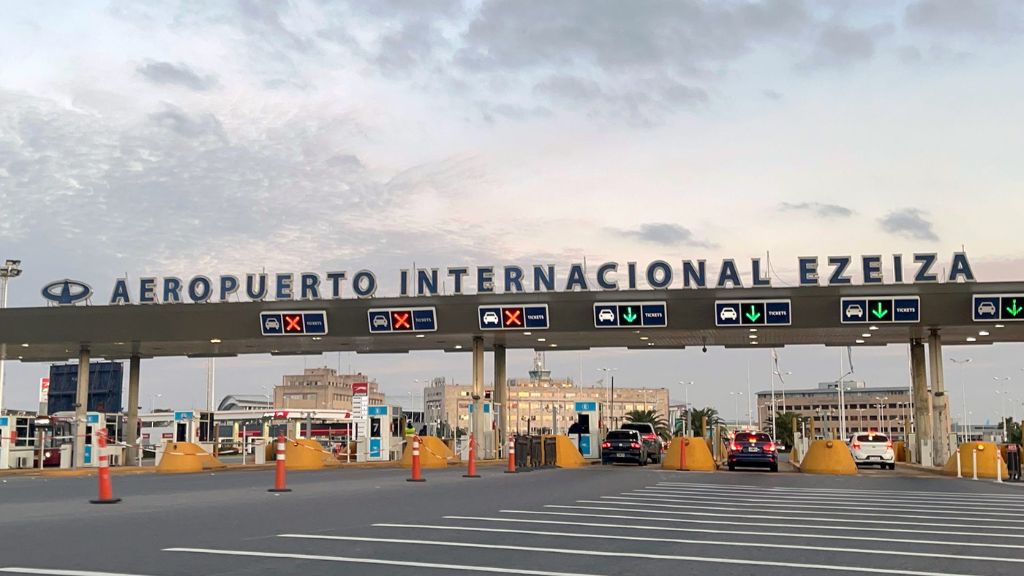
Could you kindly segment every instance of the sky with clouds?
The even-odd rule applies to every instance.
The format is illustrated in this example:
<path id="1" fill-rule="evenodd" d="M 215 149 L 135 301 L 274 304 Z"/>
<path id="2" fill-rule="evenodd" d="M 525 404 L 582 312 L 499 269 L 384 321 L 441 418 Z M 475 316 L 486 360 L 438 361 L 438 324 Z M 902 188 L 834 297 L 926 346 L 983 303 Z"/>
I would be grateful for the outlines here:
<path id="1" fill-rule="evenodd" d="M 799 1 L 440 0 L 436 2 L 117 2 L 34 2 L 9 5 L 0 28 L 0 257 L 22 258 L 26 274 L 11 284 L 10 306 L 40 306 L 39 287 L 65 276 L 107 287 L 114 277 L 371 268 L 385 273 L 415 264 L 421 266 L 698 258 L 751 258 L 770 251 L 779 278 L 794 279 L 796 256 L 967 250 L 980 280 L 1024 279 L 1015 204 L 1024 194 L 1022 111 L 1024 7 L 1016 0 Z M 548 355 L 555 373 L 596 381 L 598 366 L 615 365 L 625 385 L 677 386 L 678 380 L 696 380 L 690 399 L 732 412 L 728 390 L 745 390 L 748 361 L 755 390 L 767 382 L 768 352 L 698 351 L 640 353 L 609 350 Z M 397 399 L 418 388 L 415 380 L 441 374 L 468 381 L 468 358 L 437 353 L 389 359 L 345 355 L 303 359 L 237 358 L 218 362 L 219 392 L 261 392 L 286 372 L 324 363 L 374 374 Z M 203 362 L 169 358 L 145 363 L 143 398 L 160 393 L 163 404 L 202 406 L 206 381 Z M 975 412 L 989 417 L 997 411 L 991 376 L 1010 376 L 1024 384 L 1016 346 L 947 350 L 947 356 L 973 356 L 966 378 L 978 389 Z M 838 350 L 787 348 L 780 355 L 795 387 L 835 378 Z M 856 352 L 857 376 L 877 385 L 907 382 L 905 346 Z M 7 404 L 31 407 L 43 366 L 14 364 L 8 372 Z M 525 374 L 530 354 L 511 354 L 510 371 Z M 1024 387 L 1018 387 L 1016 409 L 1024 415 Z"/>

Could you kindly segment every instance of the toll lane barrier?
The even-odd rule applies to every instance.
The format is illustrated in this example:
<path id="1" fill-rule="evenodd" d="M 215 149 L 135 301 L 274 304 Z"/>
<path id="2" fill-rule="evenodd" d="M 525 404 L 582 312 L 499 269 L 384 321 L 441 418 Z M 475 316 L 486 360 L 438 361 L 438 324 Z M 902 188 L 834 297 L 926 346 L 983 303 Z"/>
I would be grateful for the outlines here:
<path id="1" fill-rule="evenodd" d="M 959 445 L 959 457 L 963 477 L 968 478 L 975 476 L 974 462 L 976 453 L 977 467 L 977 478 L 996 479 L 997 461 L 1003 479 L 1007 479 L 1009 475 L 998 446 L 991 442 L 969 442 Z M 943 467 L 943 474 L 956 476 L 957 472 L 957 453 L 954 452 Z"/>
<path id="2" fill-rule="evenodd" d="M 329 452 L 323 449 L 320 443 L 314 440 L 301 438 L 294 440 L 287 440 L 286 445 L 286 470 L 318 470 L 330 466 L 340 466 L 340 462 Z"/>
<path id="3" fill-rule="evenodd" d="M 420 436 L 420 463 L 422 468 L 444 468 L 448 466 L 449 462 L 458 462 L 459 460 L 452 451 L 441 439 L 431 436 Z M 407 441 L 399 464 L 404 468 L 412 468 L 412 443 Z"/>
<path id="4" fill-rule="evenodd" d="M 893 445 L 895 456 L 896 462 L 907 462 L 907 455 L 906 446 L 904 441 L 896 441 Z"/>
<path id="5" fill-rule="evenodd" d="M 857 466 L 849 449 L 845 443 L 839 440 L 815 440 L 811 444 L 799 467 L 800 472 L 816 474 L 857 475 Z"/>
<path id="6" fill-rule="evenodd" d="M 558 436 L 548 437 L 554 439 L 555 445 L 555 452 L 554 465 L 560 468 L 574 468 L 586 466 L 587 462 L 569 437 L 560 435 Z"/>
<path id="7" fill-rule="evenodd" d="M 674 437 L 670 446 L 663 456 L 661 467 L 666 470 L 679 470 L 680 458 L 680 443 L 685 442 L 686 456 L 685 470 L 694 471 L 716 471 L 717 467 L 708 445 L 704 438 L 698 437 Z"/>
<path id="8" fill-rule="evenodd" d="M 158 473 L 178 473 L 201 472 L 205 470 L 220 469 L 227 468 L 224 464 L 194 443 L 184 442 L 173 442 L 167 444 L 157 469 Z"/>

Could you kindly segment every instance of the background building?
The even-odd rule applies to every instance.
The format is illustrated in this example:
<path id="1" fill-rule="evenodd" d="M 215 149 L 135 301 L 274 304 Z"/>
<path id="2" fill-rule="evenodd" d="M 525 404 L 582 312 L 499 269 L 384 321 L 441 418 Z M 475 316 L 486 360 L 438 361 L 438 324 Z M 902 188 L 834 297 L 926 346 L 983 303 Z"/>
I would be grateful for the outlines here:
<path id="1" fill-rule="evenodd" d="M 265 411 L 273 409 L 273 404 L 267 396 L 261 395 L 254 395 L 235 394 L 225 396 L 221 401 L 217 408 L 218 411 Z"/>
<path id="2" fill-rule="evenodd" d="M 363 374 L 339 374 L 335 369 L 324 367 L 307 369 L 300 375 L 284 375 L 282 384 L 274 388 L 274 408 L 279 410 L 302 409 L 343 410 L 352 410 L 352 383 L 367 383 L 369 388 L 369 405 L 380 405 L 385 403 L 385 396 L 379 389 L 376 381 Z"/>
<path id="3" fill-rule="evenodd" d="M 874 429 L 903 441 L 911 428 L 913 416 L 912 400 L 909 387 L 868 387 L 864 381 L 843 381 L 847 433 Z M 817 388 L 799 389 L 775 390 L 776 404 L 778 413 L 793 412 L 802 417 L 815 417 L 818 437 L 838 436 L 840 425 L 840 407 L 837 382 L 819 383 Z M 771 391 L 760 391 L 756 393 L 757 399 L 757 417 L 760 428 L 765 431 L 771 429 Z"/>
<path id="4" fill-rule="evenodd" d="M 610 388 L 602 386 L 579 387 L 570 379 L 552 378 L 549 370 L 545 369 L 543 353 L 538 353 L 527 378 L 508 378 L 509 410 L 509 430 L 520 433 L 557 431 L 564 434 L 575 419 L 575 402 L 599 402 L 604 414 L 602 425 L 607 428 L 610 420 L 609 415 Z M 447 430 L 449 425 L 464 429 L 469 429 L 469 407 L 472 402 L 472 386 L 450 383 L 444 378 L 436 378 L 424 390 L 424 409 L 426 422 Z M 615 387 L 615 394 L 613 426 L 625 423 L 625 414 L 633 410 L 655 410 L 663 419 L 668 420 L 668 390 L 664 388 L 631 388 Z M 493 387 L 485 389 L 484 403 L 491 403 Z"/>

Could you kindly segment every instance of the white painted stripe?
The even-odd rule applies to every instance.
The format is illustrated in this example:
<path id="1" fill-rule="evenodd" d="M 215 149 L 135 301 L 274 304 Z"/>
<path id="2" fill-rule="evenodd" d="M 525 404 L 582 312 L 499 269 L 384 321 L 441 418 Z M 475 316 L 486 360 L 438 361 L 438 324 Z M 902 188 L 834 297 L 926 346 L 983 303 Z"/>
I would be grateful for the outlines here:
<path id="1" fill-rule="evenodd" d="M 545 515 L 623 519 L 680 523 L 735 526 L 748 526 L 793 528 L 792 523 L 774 523 L 693 519 L 653 518 L 642 516 L 632 516 L 607 514 L 514 510 L 500 510 L 501 513 Z M 986 534 L 973 531 L 942 531 L 917 528 L 908 529 L 855 526 L 834 526 L 801 524 L 801 527 L 809 529 L 842 531 L 875 532 L 944 535 L 967 536 L 990 538 L 1023 539 L 1023 534 Z M 564 509 L 593 510 L 601 511 L 605 510 L 629 512 L 638 512 L 632 509 L 602 508 L 579 506 L 560 506 Z"/>
<path id="2" fill-rule="evenodd" d="M 699 495 L 711 498 L 726 498 L 735 499 L 757 495 L 762 500 L 769 498 L 773 500 L 800 500 L 830 502 L 850 502 L 861 503 L 868 499 L 919 506 L 930 505 L 938 507 L 959 506 L 968 505 L 973 508 L 982 509 L 987 508 L 1005 510 L 1009 509 L 1024 510 L 1024 502 L 993 500 L 986 498 L 977 498 L 965 500 L 938 499 L 925 496 L 917 497 L 889 495 L 846 494 L 790 493 L 745 490 L 737 491 L 706 490 L 699 488 L 652 486 L 640 490 L 667 494 L 690 495 Z"/>
<path id="3" fill-rule="evenodd" d="M 902 518 L 932 520 L 962 520 L 981 521 L 1013 525 L 1024 524 L 1024 520 L 1019 519 L 997 518 L 988 516 L 980 518 L 966 518 L 952 510 L 957 515 L 927 515 L 898 513 L 896 509 L 884 505 L 884 503 L 879 503 L 878 510 L 869 512 L 838 511 L 841 509 L 817 506 L 813 508 L 825 508 L 830 510 L 830 514 L 841 516 L 876 517 L 883 514 L 888 518 Z M 688 504 L 686 499 L 669 501 L 680 502 L 676 504 L 657 503 L 653 502 L 665 502 L 667 499 L 650 496 L 602 496 L 601 499 L 630 502 L 641 502 L 645 505 L 660 507 L 681 508 L 696 508 L 706 510 L 741 511 L 763 511 L 751 509 L 760 506 L 755 505 L 738 504 L 734 506 L 709 505 L 710 503 L 695 502 Z M 820 510 L 792 510 L 801 506 L 793 505 L 787 507 L 786 511 L 796 515 L 820 514 Z M 777 510 L 762 510 L 766 512 L 780 512 Z M 1022 515 L 1013 515 L 1020 519 Z M 793 516 L 797 519 L 803 516 Z M 596 501 L 585 501 L 591 503 Z M 926 510 L 921 512 L 931 512 Z"/>
<path id="4" fill-rule="evenodd" d="M 512 568 L 462 565 L 368 558 L 334 556 L 288 553 L 192 548 L 167 548 L 162 551 L 233 556 L 271 558 L 339 562 L 348 563 L 442 569 L 446 570 L 506 574 L 516 574 L 530 576 L 600 576 L 593 574 L 582 574 L 578 572 L 571 573 L 550 571 L 520 569 Z"/>
<path id="5" fill-rule="evenodd" d="M 854 524 L 899 525 L 905 525 L 909 522 L 903 521 L 868 520 L 812 517 L 804 517 L 796 518 L 786 515 L 762 515 L 722 514 L 705 512 L 670 510 L 656 510 L 633 508 L 622 508 L 551 505 L 546 505 L 545 508 L 575 508 L 616 511 L 680 515 L 704 517 L 746 518 L 757 519 L 787 520 L 791 522 L 798 520 L 807 520 L 823 522 L 840 522 Z M 933 523 L 914 523 L 918 525 L 951 528 L 964 528 L 987 529 L 1001 528 L 988 525 Z M 578 503 L 601 504 L 609 504 L 608 502 L 579 500 Z"/>
<path id="6" fill-rule="evenodd" d="M 805 493 L 810 492 L 835 493 L 891 494 L 896 495 L 919 495 L 926 491 L 929 498 L 933 497 L 954 498 L 962 499 L 966 498 L 1003 499 L 1019 502 L 1024 501 L 1020 495 L 993 493 L 949 492 L 928 490 L 924 491 L 894 490 L 835 488 L 787 487 L 770 487 L 754 485 L 728 484 L 714 484 L 667 482 L 659 482 L 658 486 L 670 486 L 693 487 L 709 489 L 723 489 L 754 488 L 761 491 Z M 945 478 L 951 481 L 955 479 Z"/>
<path id="7" fill-rule="evenodd" d="M 699 528 L 686 528 L 658 525 L 628 525 L 612 523 L 547 520 L 536 520 L 517 518 L 502 518 L 463 516 L 444 516 L 443 519 L 509 523 L 579 526 L 636 530 L 680 532 L 691 533 L 765 536 L 794 538 L 825 539 L 914 544 L 932 546 L 959 546 L 967 548 L 975 547 L 1009 549 L 1024 549 L 1024 545 L 987 543 L 940 540 L 907 539 L 901 538 L 790 532 L 739 530 L 732 529 L 718 530 L 705 527 Z M 617 516 L 608 516 L 606 518 L 627 519 L 646 519 L 641 517 Z M 570 514 L 573 516 L 602 518 L 606 516 L 587 514 Z M 743 523 L 728 523 L 738 525 L 746 525 Z M 791 528 L 798 528 L 801 526 L 787 526 Z"/>
<path id="8" fill-rule="evenodd" d="M 91 572 L 87 570 L 61 570 L 45 568 L 21 568 L 13 567 L 0 568 L 0 572 L 4 572 L 8 574 L 47 574 L 51 576 L 140 576 L 137 574 L 125 574 L 118 572 Z"/>
<path id="9" fill-rule="evenodd" d="M 862 496 L 847 498 L 833 496 L 796 496 L 771 494 L 755 498 L 687 489 L 683 490 L 656 488 L 644 488 L 621 494 L 628 495 L 658 495 L 690 500 L 721 501 L 732 503 L 747 502 L 763 505 L 780 506 L 796 505 L 804 502 L 824 505 L 819 507 L 832 508 L 841 505 L 848 505 L 863 508 L 867 499 Z M 929 504 L 927 500 L 908 500 L 885 497 L 873 498 L 871 503 L 883 505 L 888 509 L 903 508 L 913 509 L 913 511 L 952 511 L 964 513 L 979 514 L 988 511 L 996 511 L 1015 510 L 1015 512 L 1004 512 L 999 514 L 1020 517 L 1024 511 L 1024 505 L 964 503 L 953 502 Z M 950 510 L 951 506 L 969 506 L 972 511 Z"/>
<path id="10" fill-rule="evenodd" d="M 469 527 L 465 526 L 401 524 L 395 523 L 379 523 L 372 526 L 388 528 L 403 528 L 421 530 L 441 530 L 530 535 L 588 539 L 640 541 L 645 542 L 670 543 L 746 548 L 767 548 L 788 549 L 860 554 L 865 555 L 884 555 L 939 558 L 958 560 L 985 561 L 1012 563 L 1024 563 L 1024 559 L 969 555 L 959 555 L 930 552 L 916 552 L 876 549 L 833 547 L 756 542 L 745 539 L 741 541 L 722 541 L 648 537 L 605 534 L 572 533 L 513 529 Z"/>
<path id="11" fill-rule="evenodd" d="M 524 546 L 488 543 L 473 543 L 390 538 L 343 536 L 288 534 L 281 534 L 280 537 L 292 538 L 356 542 L 404 544 L 408 545 L 507 550 L 571 555 L 622 558 L 636 558 L 660 560 L 685 561 L 714 564 L 725 564 L 749 566 L 769 566 L 851 572 L 913 576 L 967 576 L 954 573 L 861 567 L 863 566 L 844 566 L 759 560 L 747 560 L 731 558 L 710 558 L 702 556 L 671 555 L 617 551 L 585 550 Z"/>

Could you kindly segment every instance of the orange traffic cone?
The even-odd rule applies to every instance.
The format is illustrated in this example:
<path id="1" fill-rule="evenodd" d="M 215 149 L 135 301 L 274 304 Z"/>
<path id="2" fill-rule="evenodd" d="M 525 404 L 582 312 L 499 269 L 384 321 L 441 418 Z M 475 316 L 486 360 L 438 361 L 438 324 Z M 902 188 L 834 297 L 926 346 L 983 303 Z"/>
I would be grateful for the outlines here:
<path id="1" fill-rule="evenodd" d="M 419 453 L 420 445 L 420 440 L 418 435 L 414 435 L 412 442 L 412 477 L 406 480 L 409 482 L 425 482 L 421 475 L 420 451 Z"/>
<path id="2" fill-rule="evenodd" d="M 98 489 L 98 498 L 89 502 L 96 504 L 110 504 L 120 502 L 121 498 L 114 498 L 112 492 L 112 487 L 109 472 L 109 457 L 105 451 L 107 444 L 105 430 L 100 430 L 97 434 L 99 452 Z"/>
<path id="3" fill-rule="evenodd" d="M 291 490 L 286 487 L 286 461 L 285 457 L 286 451 L 286 440 L 284 434 L 278 436 L 276 448 L 276 463 L 275 484 L 274 488 L 268 490 L 268 492 L 290 492 Z"/>
<path id="4" fill-rule="evenodd" d="M 515 447 L 514 436 L 510 434 L 508 444 L 508 465 L 507 469 L 504 473 L 517 473 L 516 465 L 515 460 Z"/>
<path id="5" fill-rule="evenodd" d="M 469 453 L 468 460 L 469 458 L 467 474 L 464 474 L 463 477 L 470 478 L 481 478 L 476 472 L 475 438 L 471 433 L 469 441 Z"/>

